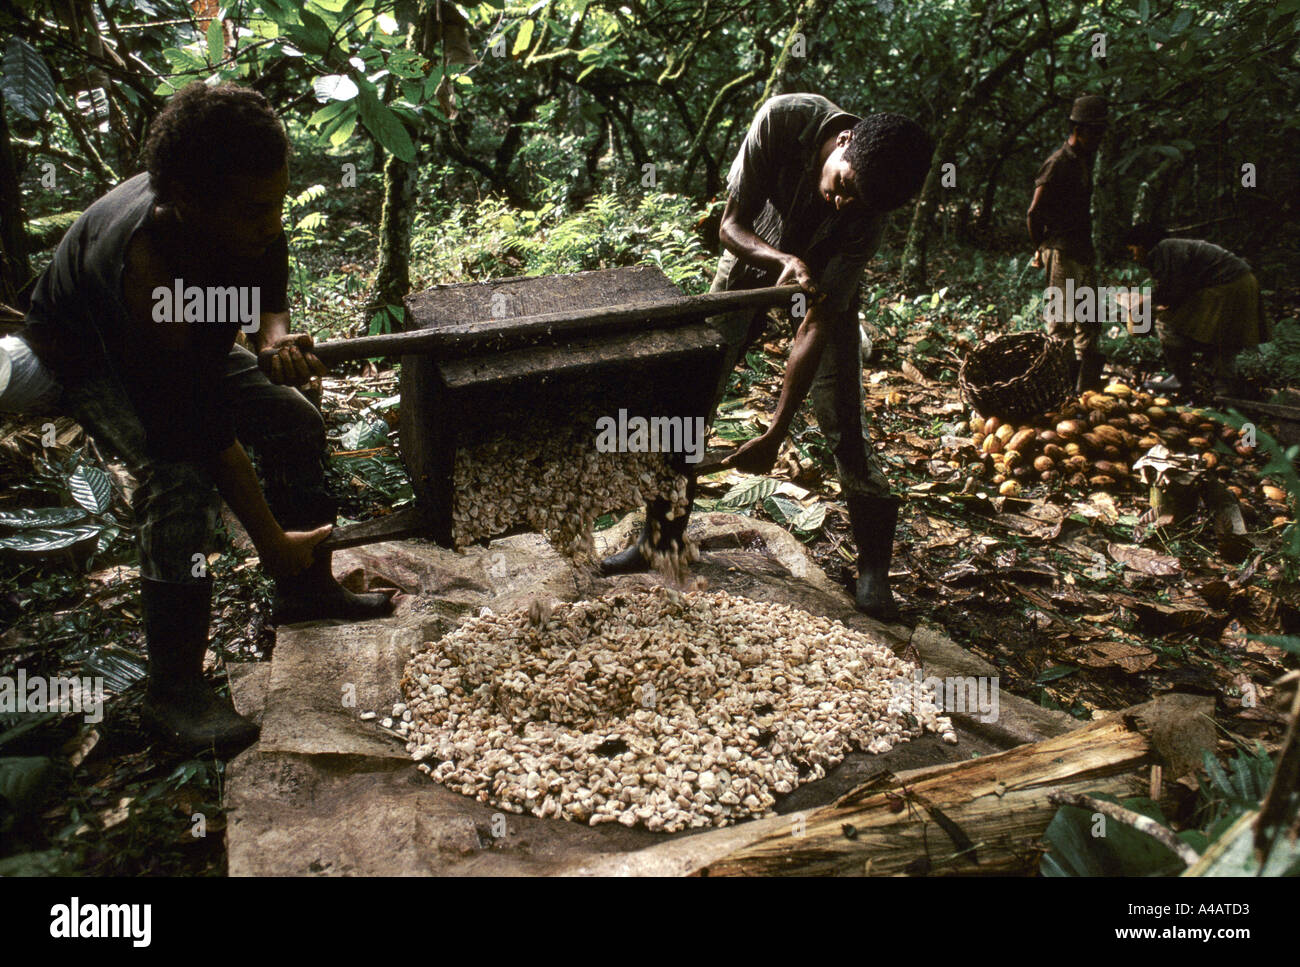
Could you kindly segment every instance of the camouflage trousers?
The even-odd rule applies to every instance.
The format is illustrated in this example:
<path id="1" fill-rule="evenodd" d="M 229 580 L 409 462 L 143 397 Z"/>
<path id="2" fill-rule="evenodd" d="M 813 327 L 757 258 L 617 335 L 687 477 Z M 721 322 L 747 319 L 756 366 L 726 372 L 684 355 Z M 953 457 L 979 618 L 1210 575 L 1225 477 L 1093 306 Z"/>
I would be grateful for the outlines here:
<path id="1" fill-rule="evenodd" d="M 865 422 L 862 389 L 861 335 L 855 318 L 848 318 L 845 324 L 833 327 L 809 393 L 817 422 L 835 459 L 838 478 L 844 495 L 883 497 L 890 495 L 890 485 L 873 453 Z M 726 345 L 725 365 L 710 411 L 710 423 L 724 394 L 731 372 L 747 351 L 762 335 L 766 320 L 766 311 L 741 310 L 712 318 L 709 323 L 719 330 Z M 735 257 L 727 252 L 720 262 L 710 291 L 721 291 Z"/>
<path id="2" fill-rule="evenodd" d="M 1049 296 L 1049 308 L 1045 318 L 1047 335 L 1053 339 L 1073 343 L 1076 357 L 1081 360 L 1090 354 L 1096 352 L 1102 328 L 1100 321 L 1075 320 L 1073 300 L 1064 297 L 1070 290 L 1068 283 L 1073 279 L 1073 291 L 1096 285 L 1095 266 L 1068 258 L 1060 249 L 1044 248 L 1042 252 L 1046 273 L 1047 288 L 1056 288 L 1062 293 L 1063 309 L 1062 318 L 1054 318 L 1050 312 L 1051 301 Z"/>
<path id="3" fill-rule="evenodd" d="M 66 385 L 59 405 L 63 412 L 77 421 L 99 445 L 124 461 L 137 483 L 132 502 L 142 576 L 174 583 L 199 581 L 194 556 L 209 550 L 220 509 L 220 499 L 210 470 L 196 461 L 160 458 L 146 454 L 144 429 L 120 382 L 107 374 Z M 297 389 L 273 384 L 258 368 L 255 355 L 236 345 L 228 354 L 224 374 L 238 439 L 257 457 L 266 499 L 275 518 L 285 530 L 307 530 L 335 521 L 336 507 L 326 490 L 324 476 L 325 433 L 322 418 L 313 405 Z"/>

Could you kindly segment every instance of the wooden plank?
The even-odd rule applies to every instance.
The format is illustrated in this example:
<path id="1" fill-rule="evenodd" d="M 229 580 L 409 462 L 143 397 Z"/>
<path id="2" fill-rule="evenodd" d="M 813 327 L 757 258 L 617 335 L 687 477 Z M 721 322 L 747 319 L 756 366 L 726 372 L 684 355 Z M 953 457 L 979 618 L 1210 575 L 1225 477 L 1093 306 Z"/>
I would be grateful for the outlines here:
<path id="1" fill-rule="evenodd" d="M 1151 745 L 1130 716 L 1118 714 L 1059 736 L 988 756 L 910 774 L 905 783 L 872 781 L 830 805 L 804 815 L 801 829 L 795 823 L 762 836 L 730 854 L 695 871 L 700 875 L 987 874 L 1031 873 L 1037 866 L 1041 836 L 1058 808 L 1047 800 L 1052 791 L 1125 793 L 1131 789 L 1133 772 L 1155 759 Z"/>
<path id="2" fill-rule="evenodd" d="M 561 275 L 524 276 L 439 286 L 409 294 L 405 300 L 409 311 L 405 330 L 470 328 L 489 319 L 515 319 L 526 316 L 631 303 L 652 303 L 679 298 L 684 294 L 656 266 L 627 266 Z"/>
<path id="3" fill-rule="evenodd" d="M 386 541 L 425 536 L 425 523 L 422 513 L 416 508 L 408 508 L 377 518 L 335 528 L 319 546 L 323 550 L 328 551 Z"/>
<path id="4" fill-rule="evenodd" d="M 443 359 L 459 358 L 476 353 L 500 352 L 532 345 L 565 342 L 588 335 L 657 329 L 685 324 L 740 309 L 759 309 L 786 304 L 800 289 L 795 285 L 729 292 L 715 292 L 655 302 L 641 302 L 593 308 L 566 310 L 507 319 L 486 318 L 479 323 L 422 329 L 407 332 L 330 341 L 315 345 L 314 352 L 327 366 L 346 360 L 393 355 L 431 355 Z"/>
<path id="5" fill-rule="evenodd" d="M 677 329 L 630 333 L 576 340 L 561 347 L 535 347 L 486 356 L 440 363 L 439 368 L 448 389 L 455 390 L 482 383 L 509 382 L 545 375 L 556 378 L 588 372 L 600 367 L 615 366 L 630 368 L 654 362 L 667 362 L 676 357 L 686 357 L 708 350 L 722 351 L 723 347 L 720 334 L 708 324 L 697 324 Z"/>

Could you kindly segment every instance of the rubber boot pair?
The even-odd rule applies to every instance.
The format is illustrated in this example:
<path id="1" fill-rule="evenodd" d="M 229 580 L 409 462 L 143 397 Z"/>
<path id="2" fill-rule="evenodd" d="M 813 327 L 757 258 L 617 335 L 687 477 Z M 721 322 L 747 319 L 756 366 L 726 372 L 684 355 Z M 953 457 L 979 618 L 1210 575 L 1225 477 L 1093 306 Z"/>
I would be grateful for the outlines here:
<path id="1" fill-rule="evenodd" d="M 237 713 L 228 699 L 219 698 L 203 677 L 203 661 L 207 650 L 212 590 L 211 577 L 196 582 L 171 582 L 142 577 L 142 604 L 149 661 L 145 696 L 140 716 L 168 745 L 189 756 L 210 752 L 227 758 L 251 744 L 258 737 L 259 727 Z"/>
<path id="2" fill-rule="evenodd" d="M 901 501 L 893 497 L 848 496 L 847 503 L 851 525 L 858 552 L 858 575 L 855 592 L 855 602 L 858 609 L 878 620 L 888 622 L 898 620 L 899 612 L 890 587 L 889 572 L 891 566 L 893 542 Z"/>
<path id="3" fill-rule="evenodd" d="M 669 520 L 667 515 L 672 505 L 667 499 L 656 498 L 646 505 L 646 521 L 640 536 L 631 546 L 604 559 L 600 566 L 600 573 L 607 576 L 647 571 L 651 565 L 648 554 L 655 550 L 666 551 L 683 541 L 696 493 L 696 479 L 688 475 L 687 497 L 688 511 Z"/>
<path id="4" fill-rule="evenodd" d="M 290 624 L 304 621 L 328 619 L 363 620 L 387 616 L 393 612 L 393 604 L 388 594 L 378 592 L 354 593 L 342 587 L 333 576 L 331 565 L 331 552 L 317 550 L 313 563 L 308 569 L 295 576 L 277 579 L 273 607 L 273 619 L 276 624 Z"/>

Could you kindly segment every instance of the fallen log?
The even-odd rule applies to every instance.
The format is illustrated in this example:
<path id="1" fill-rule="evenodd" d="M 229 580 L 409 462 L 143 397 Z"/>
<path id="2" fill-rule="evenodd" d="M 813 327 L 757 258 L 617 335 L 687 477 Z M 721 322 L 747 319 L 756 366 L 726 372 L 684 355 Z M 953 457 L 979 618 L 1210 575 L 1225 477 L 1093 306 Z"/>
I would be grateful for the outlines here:
<path id="1" fill-rule="evenodd" d="M 878 777 L 826 807 L 787 817 L 787 822 L 726 855 L 695 870 L 695 875 L 1001 875 L 1034 873 L 1043 849 L 1040 839 L 1059 807 L 1048 800 L 1052 793 L 1090 793 L 1133 794 L 1146 786 L 1133 773 L 1161 758 L 1140 726 L 1141 717 L 1128 710 L 1056 737 L 964 762 Z"/>

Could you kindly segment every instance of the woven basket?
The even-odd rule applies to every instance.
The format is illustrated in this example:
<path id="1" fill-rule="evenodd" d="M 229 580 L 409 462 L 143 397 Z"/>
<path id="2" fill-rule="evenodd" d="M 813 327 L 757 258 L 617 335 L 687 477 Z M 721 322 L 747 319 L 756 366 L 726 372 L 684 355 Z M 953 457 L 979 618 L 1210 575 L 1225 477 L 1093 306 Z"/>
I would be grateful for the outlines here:
<path id="1" fill-rule="evenodd" d="M 1005 420 L 1040 416 L 1056 408 L 1072 395 L 1074 387 L 1070 379 L 1069 355 L 1074 351 L 1068 342 L 1049 339 L 1039 331 L 1003 335 L 970 351 L 961 364 L 958 380 L 962 398 L 982 416 L 997 416 Z"/>

